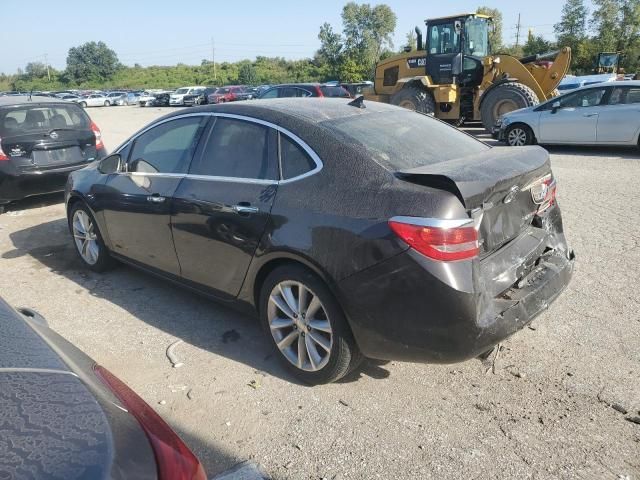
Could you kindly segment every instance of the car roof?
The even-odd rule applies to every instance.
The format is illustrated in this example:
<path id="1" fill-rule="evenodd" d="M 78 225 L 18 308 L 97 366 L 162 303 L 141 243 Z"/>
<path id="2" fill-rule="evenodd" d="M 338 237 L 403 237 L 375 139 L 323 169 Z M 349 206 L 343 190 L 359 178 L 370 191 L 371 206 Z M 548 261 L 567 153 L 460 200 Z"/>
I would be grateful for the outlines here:
<path id="1" fill-rule="evenodd" d="M 20 96 L 14 96 L 0 97 L 0 107 L 10 106 L 14 106 L 30 104 L 36 105 L 39 104 L 56 103 L 58 104 L 69 105 L 73 103 L 69 102 L 63 102 L 60 98 L 33 96 L 30 100 L 28 95 L 22 95 Z"/>
<path id="2" fill-rule="evenodd" d="M 572 93 L 578 91 L 592 88 L 605 87 L 640 87 L 640 80 L 627 80 L 625 81 L 616 81 L 602 82 L 585 85 L 581 87 L 571 90 L 565 93 Z"/>
<path id="3" fill-rule="evenodd" d="M 277 124 L 277 119 L 295 119 L 310 124 L 317 124 L 329 120 L 336 120 L 356 115 L 364 115 L 392 111 L 397 111 L 398 107 L 383 103 L 364 100 L 366 108 L 362 109 L 348 104 L 354 100 L 346 98 L 313 98 L 284 98 L 260 100 L 260 99 L 249 102 L 232 102 L 221 104 L 200 106 L 189 112 L 207 111 L 240 115 L 244 115 L 266 121 L 272 121 Z M 183 115 L 185 112 L 177 111 L 167 115 L 162 119 Z"/>

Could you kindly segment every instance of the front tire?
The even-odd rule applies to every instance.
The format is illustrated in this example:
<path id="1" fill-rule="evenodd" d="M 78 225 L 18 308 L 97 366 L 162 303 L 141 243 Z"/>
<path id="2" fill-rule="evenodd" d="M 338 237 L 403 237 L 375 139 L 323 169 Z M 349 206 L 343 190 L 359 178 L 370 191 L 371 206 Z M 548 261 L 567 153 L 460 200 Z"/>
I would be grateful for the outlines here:
<path id="1" fill-rule="evenodd" d="M 80 102 L 79 104 L 82 108 L 86 108 L 87 107 L 87 103 L 85 102 Z"/>
<path id="2" fill-rule="evenodd" d="M 104 106 L 106 107 L 110 106 L 110 102 L 108 100 L 104 102 Z"/>
<path id="3" fill-rule="evenodd" d="M 355 342 L 342 309 L 335 298 L 321 279 L 302 267 L 296 266 L 284 266 L 276 269 L 267 277 L 261 288 L 259 308 L 262 324 L 279 358 L 290 372 L 304 382 L 313 385 L 333 382 L 343 377 L 359 364 L 362 357 Z"/>
<path id="4" fill-rule="evenodd" d="M 391 96 L 390 103 L 395 105 L 425 114 L 433 115 L 435 111 L 435 103 L 431 94 L 424 89 L 413 86 L 406 86 Z"/>
<path id="5" fill-rule="evenodd" d="M 507 145 L 512 146 L 521 146 L 532 145 L 536 143 L 535 137 L 531 128 L 523 124 L 514 124 L 506 128 L 504 135 L 504 140 Z"/>
<path id="6" fill-rule="evenodd" d="M 489 90 L 482 99 L 480 108 L 481 120 L 485 129 L 489 132 L 491 132 L 497 121 L 501 116 L 512 111 L 536 105 L 539 103 L 539 99 L 533 90 L 525 85 L 517 82 L 506 82 L 498 85 Z"/>
<path id="7" fill-rule="evenodd" d="M 79 256 L 83 263 L 91 270 L 97 272 L 102 272 L 107 270 L 112 267 L 113 261 L 105 245 L 97 224 L 89 208 L 83 202 L 76 202 L 72 207 L 68 215 L 69 228 L 73 237 L 74 245 Z"/>

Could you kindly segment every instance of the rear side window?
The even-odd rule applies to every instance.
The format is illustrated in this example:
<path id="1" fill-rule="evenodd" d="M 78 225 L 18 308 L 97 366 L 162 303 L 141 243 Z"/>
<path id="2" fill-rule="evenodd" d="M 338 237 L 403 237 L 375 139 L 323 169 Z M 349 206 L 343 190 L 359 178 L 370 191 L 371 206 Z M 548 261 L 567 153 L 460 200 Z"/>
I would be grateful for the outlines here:
<path id="1" fill-rule="evenodd" d="M 191 168 L 190 173 L 196 175 L 252 179 L 276 179 L 276 169 L 269 160 L 269 131 L 267 127 L 250 122 L 225 118 L 218 118 L 205 148 L 202 156 Z"/>
<path id="2" fill-rule="evenodd" d="M 640 88 L 628 87 L 618 87 L 614 88 L 609 101 L 609 104 L 613 105 L 624 104 L 633 104 L 640 103 Z"/>
<path id="3" fill-rule="evenodd" d="M 186 173 L 194 153 L 203 126 L 206 122 L 206 117 L 194 116 L 169 121 L 161 124 L 142 134 L 136 139 L 131 152 L 127 171 L 145 173 Z"/>
<path id="4" fill-rule="evenodd" d="M 283 179 L 290 179 L 304 174 L 312 170 L 316 167 L 315 163 L 303 149 L 297 144 L 281 133 L 280 138 L 280 157 L 282 176 Z"/>
<path id="5" fill-rule="evenodd" d="M 323 126 L 349 138 L 363 149 L 378 163 L 388 170 L 397 171 L 435 164 L 485 151 L 490 148 L 485 144 L 432 117 L 402 109 L 392 111 L 387 111 L 357 115 L 320 122 Z"/>
<path id="6" fill-rule="evenodd" d="M 346 98 L 350 98 L 350 93 L 341 86 L 320 86 L 320 90 L 325 97 Z"/>
<path id="7" fill-rule="evenodd" d="M 4 110 L 0 110 L 0 137 L 9 136 L 13 134 L 25 134 L 64 128 L 79 129 L 89 129 L 90 122 L 87 116 L 79 107 L 74 104 L 67 105 L 33 105 L 16 107 Z"/>

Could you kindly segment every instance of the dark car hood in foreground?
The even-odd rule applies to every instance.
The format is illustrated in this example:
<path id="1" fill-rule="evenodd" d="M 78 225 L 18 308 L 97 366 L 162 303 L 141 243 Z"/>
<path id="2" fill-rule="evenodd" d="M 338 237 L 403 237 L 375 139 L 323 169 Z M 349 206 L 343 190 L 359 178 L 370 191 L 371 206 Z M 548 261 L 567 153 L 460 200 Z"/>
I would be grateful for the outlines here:
<path id="1" fill-rule="evenodd" d="M 93 395 L 76 375 L 70 372 L 68 368 L 35 331 L 24 321 L 17 319 L 15 311 L 0 299 L 0 414 L 0 478 L 23 479 L 45 478 L 76 479 L 98 479 L 107 477 L 111 463 L 111 431 L 103 410 Z"/>
<path id="2" fill-rule="evenodd" d="M 30 480 L 34 479 L 95 480 L 111 478 L 156 478 L 153 454 L 143 433 L 134 419 L 119 405 L 119 401 L 99 382 L 93 373 L 94 362 L 68 342 L 34 318 L 23 318 L 0 297 L 0 410 L 0 479 Z"/>

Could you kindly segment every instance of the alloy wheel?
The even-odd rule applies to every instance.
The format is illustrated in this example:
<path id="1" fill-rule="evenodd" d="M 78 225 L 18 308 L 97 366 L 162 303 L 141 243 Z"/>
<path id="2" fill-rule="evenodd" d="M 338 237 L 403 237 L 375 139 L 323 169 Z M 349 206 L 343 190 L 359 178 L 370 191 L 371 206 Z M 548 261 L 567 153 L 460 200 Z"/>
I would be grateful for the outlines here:
<path id="1" fill-rule="evenodd" d="M 98 260 L 100 247 L 97 242 L 97 235 L 93 221 L 85 211 L 81 210 L 77 210 L 74 214 L 72 224 L 74 240 L 79 253 L 85 262 L 90 265 L 95 265 Z"/>
<path id="2" fill-rule="evenodd" d="M 267 316 L 270 330 L 278 348 L 288 361 L 299 369 L 311 372 L 320 370 L 329 362 L 333 340 L 333 333 L 330 321 L 325 308 L 317 295 L 301 282 L 295 281 L 282 281 L 275 286 L 270 294 L 267 311 Z"/>
<path id="3" fill-rule="evenodd" d="M 508 133 L 507 137 L 507 141 L 510 146 L 525 146 L 527 143 L 527 132 L 523 128 L 517 127 L 513 127 Z"/>

